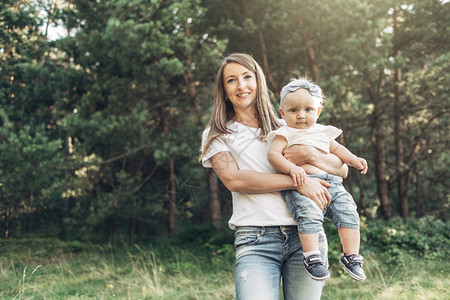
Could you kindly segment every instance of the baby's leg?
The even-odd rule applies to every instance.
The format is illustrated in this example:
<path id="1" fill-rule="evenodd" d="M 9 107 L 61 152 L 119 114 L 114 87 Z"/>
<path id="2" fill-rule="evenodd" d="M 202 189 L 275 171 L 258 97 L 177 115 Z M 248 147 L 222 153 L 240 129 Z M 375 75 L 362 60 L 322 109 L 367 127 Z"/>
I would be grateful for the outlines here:
<path id="1" fill-rule="evenodd" d="M 347 228 L 345 227 L 339 227 L 338 230 L 342 245 L 344 254 L 346 255 L 355 254 L 359 254 L 360 246 L 360 233 L 358 229 Z"/>
<path id="2" fill-rule="evenodd" d="M 352 278 L 358 281 L 366 281 L 366 276 L 363 268 L 364 258 L 359 255 L 360 237 L 360 233 L 358 229 L 347 228 L 345 227 L 340 227 L 338 230 L 340 237 L 343 249 L 343 254 L 340 258 L 340 263 L 349 274 Z"/>
<path id="3" fill-rule="evenodd" d="M 357 211 L 357 207 L 352 197 L 344 188 L 341 184 L 336 183 L 329 189 L 332 199 L 330 206 L 326 209 L 325 217 L 329 219 L 334 223 L 338 230 L 342 245 L 343 251 L 346 255 L 353 254 L 358 254 L 360 249 L 360 233 L 359 229 L 360 225 L 360 220 Z"/>
<path id="4" fill-rule="evenodd" d="M 300 240 L 303 250 L 304 253 L 315 251 L 319 251 L 318 246 L 318 233 L 310 233 L 312 234 L 306 233 L 300 233 L 299 231 L 299 236 Z"/>
<path id="5" fill-rule="evenodd" d="M 364 258 L 359 255 L 360 245 L 360 234 L 359 229 L 360 221 L 357 213 L 356 206 L 353 199 L 349 193 L 345 191 L 344 187 L 338 182 L 328 189 L 332 197 L 331 203 L 326 212 L 326 217 L 333 221 L 338 229 L 344 253 L 339 260 L 340 262 L 353 279 L 360 281 L 366 280 L 366 276 L 363 269 Z"/>
<path id="6" fill-rule="evenodd" d="M 284 191 L 283 195 L 289 210 L 298 223 L 298 230 L 303 252 L 303 263 L 307 271 L 312 278 L 319 281 L 328 279 L 330 275 L 325 264 L 318 247 L 319 241 L 319 233 L 322 229 L 323 223 L 323 213 L 314 201 L 300 194 L 296 191 Z"/>
<path id="7" fill-rule="evenodd" d="M 286 202 L 289 211 L 298 223 L 298 228 L 299 236 L 302 246 L 304 252 L 318 251 L 318 233 L 323 229 L 323 213 L 314 201 L 298 193 L 297 191 L 292 190 L 290 191 L 283 191 L 283 196 Z"/>

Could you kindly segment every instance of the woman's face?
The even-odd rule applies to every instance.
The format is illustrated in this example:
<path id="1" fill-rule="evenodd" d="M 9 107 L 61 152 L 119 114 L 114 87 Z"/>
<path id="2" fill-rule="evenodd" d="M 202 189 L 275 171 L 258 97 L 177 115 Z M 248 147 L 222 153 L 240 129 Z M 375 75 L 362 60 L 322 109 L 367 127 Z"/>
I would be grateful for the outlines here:
<path id="1" fill-rule="evenodd" d="M 250 109 L 254 109 L 254 107 L 257 91 L 257 86 L 256 75 L 251 71 L 238 63 L 233 62 L 228 64 L 224 67 L 223 74 L 223 84 L 225 91 L 227 97 L 232 104 L 235 110 L 247 111 Z"/>

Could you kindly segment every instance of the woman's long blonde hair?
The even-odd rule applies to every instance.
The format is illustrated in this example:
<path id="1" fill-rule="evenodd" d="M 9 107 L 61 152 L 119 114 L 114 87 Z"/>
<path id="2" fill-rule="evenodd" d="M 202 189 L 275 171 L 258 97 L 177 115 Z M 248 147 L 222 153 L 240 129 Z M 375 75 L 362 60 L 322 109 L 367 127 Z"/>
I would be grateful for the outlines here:
<path id="1" fill-rule="evenodd" d="M 269 132 L 280 127 L 275 111 L 271 103 L 264 73 L 259 65 L 250 55 L 242 53 L 233 53 L 226 57 L 223 61 L 221 66 L 218 71 L 216 78 L 216 94 L 214 100 L 212 113 L 209 121 L 207 127 L 209 131 L 207 138 L 203 146 L 200 156 L 200 162 L 213 140 L 219 136 L 232 133 L 226 124 L 235 117 L 235 112 L 231 102 L 225 100 L 226 94 L 223 83 L 223 75 L 225 66 L 230 63 L 237 63 L 245 67 L 256 75 L 257 88 L 256 101 L 256 108 L 260 131 L 259 139 L 264 140 Z"/>

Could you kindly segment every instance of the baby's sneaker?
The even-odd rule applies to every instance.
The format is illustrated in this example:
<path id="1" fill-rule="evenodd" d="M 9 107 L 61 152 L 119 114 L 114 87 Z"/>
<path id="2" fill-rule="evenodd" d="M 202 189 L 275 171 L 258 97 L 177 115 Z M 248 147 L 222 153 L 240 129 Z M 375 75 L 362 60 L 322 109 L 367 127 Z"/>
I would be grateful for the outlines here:
<path id="1" fill-rule="evenodd" d="M 324 263 L 323 263 L 321 255 L 317 254 L 312 254 L 314 255 L 308 256 L 309 257 L 303 259 L 303 263 L 306 269 L 309 274 L 314 280 L 321 281 L 328 279 L 330 276 L 330 274 Z"/>
<path id="2" fill-rule="evenodd" d="M 366 277 L 365 273 L 363 269 L 364 258 L 362 256 L 355 254 L 348 255 L 342 254 L 340 261 L 341 265 L 343 265 L 347 273 L 354 279 L 358 281 L 365 281 Z"/>

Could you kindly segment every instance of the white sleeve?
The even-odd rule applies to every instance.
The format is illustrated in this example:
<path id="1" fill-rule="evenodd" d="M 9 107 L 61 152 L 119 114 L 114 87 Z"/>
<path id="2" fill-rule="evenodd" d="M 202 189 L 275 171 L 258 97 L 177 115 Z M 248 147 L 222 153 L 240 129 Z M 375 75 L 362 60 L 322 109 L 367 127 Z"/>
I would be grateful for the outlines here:
<path id="1" fill-rule="evenodd" d="M 275 130 L 271 131 L 267 136 L 267 142 L 270 144 L 277 135 L 283 136 L 288 142 L 289 135 L 289 131 L 287 126 L 283 126 Z"/>
<path id="2" fill-rule="evenodd" d="M 211 163 L 210 158 L 220 152 L 229 151 L 229 149 L 222 136 L 215 138 L 209 146 L 204 155 L 201 162 L 203 167 L 208 168 L 212 168 L 212 164 Z M 202 150 L 208 136 L 209 131 L 209 127 L 205 129 L 202 135 Z"/>
<path id="3" fill-rule="evenodd" d="M 335 140 L 338 136 L 342 134 L 343 131 L 342 130 L 330 125 L 328 125 L 327 128 L 327 134 L 329 138 L 330 142 L 331 140 Z"/>

